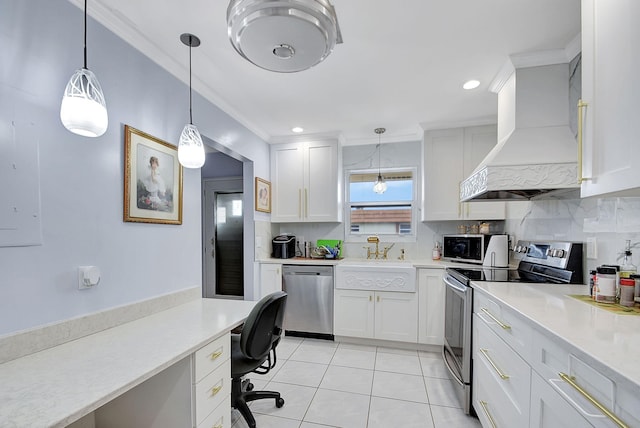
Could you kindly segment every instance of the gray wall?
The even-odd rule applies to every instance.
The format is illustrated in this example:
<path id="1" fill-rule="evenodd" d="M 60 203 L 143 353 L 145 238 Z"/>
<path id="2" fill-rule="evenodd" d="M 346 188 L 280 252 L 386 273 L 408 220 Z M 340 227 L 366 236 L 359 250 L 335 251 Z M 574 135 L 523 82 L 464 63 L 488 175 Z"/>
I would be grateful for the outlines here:
<path id="1" fill-rule="evenodd" d="M 174 144 L 188 118 L 188 87 L 92 19 L 88 23 L 89 68 L 96 73 L 105 94 L 109 115 L 109 128 L 103 136 L 95 139 L 84 138 L 70 133 L 60 123 L 59 110 L 62 93 L 71 74 L 82 65 L 82 11 L 65 0 L 1 0 L 0 5 L 0 89 L 12 95 L 0 100 L 6 112 L 19 105 L 25 111 L 3 114 L 0 121 L 27 120 L 33 123 L 38 140 L 42 245 L 0 248 L 0 335 L 97 311 L 201 285 L 201 183 L 199 170 L 184 170 L 183 225 L 123 223 L 123 127 L 127 124 Z M 247 159 L 254 160 L 254 168 L 263 176 L 268 176 L 268 144 L 200 96 L 194 94 L 194 121 L 204 135 L 216 142 L 226 135 L 234 135 L 234 141 L 226 142 Z M 77 266 L 96 265 L 102 270 L 102 280 L 96 288 L 80 291 L 77 287 Z M 23 188 L 20 182 L 1 183 L 17 193 Z"/>

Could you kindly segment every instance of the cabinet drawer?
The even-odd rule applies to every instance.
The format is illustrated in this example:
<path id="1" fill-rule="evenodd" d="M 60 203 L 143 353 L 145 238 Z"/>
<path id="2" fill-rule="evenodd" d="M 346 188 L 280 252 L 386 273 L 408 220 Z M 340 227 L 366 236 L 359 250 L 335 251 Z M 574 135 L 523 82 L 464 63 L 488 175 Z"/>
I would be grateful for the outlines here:
<path id="1" fill-rule="evenodd" d="M 194 395 L 196 422 L 198 425 L 231 393 L 231 362 L 228 358 L 224 363 L 194 386 Z"/>
<path id="2" fill-rule="evenodd" d="M 211 414 L 204 419 L 201 423 L 197 425 L 200 428 L 231 428 L 231 399 L 228 394 L 219 405 L 215 409 Z"/>
<path id="3" fill-rule="evenodd" d="M 637 390 L 626 383 L 618 383 L 607 375 L 608 370 L 592 362 L 585 361 L 572 353 L 568 346 L 545 337 L 542 333 L 535 331 L 533 335 L 533 357 L 531 361 L 533 369 L 569 403 L 582 414 L 582 416 L 595 426 L 617 426 L 578 391 L 577 386 L 629 426 L 640 426 L 640 399 L 637 394 Z M 571 377 L 577 387 L 572 386 L 562 378 L 561 373 Z"/>
<path id="4" fill-rule="evenodd" d="M 194 382 L 198 382 L 203 378 L 221 365 L 226 360 L 230 358 L 230 335 L 226 334 L 206 345 L 194 353 Z"/>
<path id="5" fill-rule="evenodd" d="M 493 412 L 497 418 L 504 422 L 497 426 L 527 426 L 529 418 L 530 384 L 530 366 L 519 356 L 485 324 L 479 321 L 476 331 L 476 354 L 474 360 L 474 369 L 477 375 L 478 384 L 483 385 L 489 397 L 477 396 L 478 400 L 500 404 Z"/>
<path id="6" fill-rule="evenodd" d="M 532 328 L 527 324 L 512 310 L 495 300 L 488 297 L 479 291 L 474 294 L 474 311 L 478 316 L 479 320 L 493 331 L 524 359 L 529 360 L 531 353 Z"/>

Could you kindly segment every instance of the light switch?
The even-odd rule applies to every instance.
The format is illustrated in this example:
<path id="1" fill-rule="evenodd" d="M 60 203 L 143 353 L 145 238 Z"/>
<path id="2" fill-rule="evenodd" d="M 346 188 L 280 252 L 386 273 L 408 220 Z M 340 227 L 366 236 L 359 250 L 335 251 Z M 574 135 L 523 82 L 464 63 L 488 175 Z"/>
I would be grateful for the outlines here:
<path id="1" fill-rule="evenodd" d="M 78 289 L 85 289 L 90 288 L 96 285 L 100 282 L 100 271 L 98 267 L 94 266 L 80 266 L 78 269 Z"/>
<path id="2" fill-rule="evenodd" d="M 588 237 L 586 243 L 586 258 L 589 259 L 597 259 L 597 242 L 595 237 Z"/>

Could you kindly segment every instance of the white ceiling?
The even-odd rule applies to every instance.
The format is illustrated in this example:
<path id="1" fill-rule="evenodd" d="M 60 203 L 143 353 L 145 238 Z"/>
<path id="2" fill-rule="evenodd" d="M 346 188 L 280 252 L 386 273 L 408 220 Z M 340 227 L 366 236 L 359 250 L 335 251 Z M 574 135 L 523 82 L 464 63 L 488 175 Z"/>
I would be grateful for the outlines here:
<path id="1" fill-rule="evenodd" d="M 227 38 L 226 23 L 227 0 L 188 0 L 159 2 L 155 0 L 95 0 L 89 2 L 89 14 L 183 81 L 188 82 L 188 48 L 178 40 L 181 33 L 190 32 L 202 39 L 202 46 L 193 49 L 193 88 L 268 142 L 290 135 L 292 126 L 302 126 L 307 134 L 341 133 L 347 144 L 377 143 L 376 127 L 388 128 L 382 142 L 415 140 L 423 128 L 495 122 L 498 96 L 488 90 L 491 82 L 511 55 L 566 48 L 580 33 L 580 0 L 333 0 L 344 40 L 323 62 L 312 68 L 298 73 L 275 73 L 258 68 L 238 55 Z M 481 80 L 480 88 L 464 91 L 461 86 L 468 79 Z M 69 0 L 82 8 L 82 0 Z M 194 109 L 194 124 L 200 119 Z"/>

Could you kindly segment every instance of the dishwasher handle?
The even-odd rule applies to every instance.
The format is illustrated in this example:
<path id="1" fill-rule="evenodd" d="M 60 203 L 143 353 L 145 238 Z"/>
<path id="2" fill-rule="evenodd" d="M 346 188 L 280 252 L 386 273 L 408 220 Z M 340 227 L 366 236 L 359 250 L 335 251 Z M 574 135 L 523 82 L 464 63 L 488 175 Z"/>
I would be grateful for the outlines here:
<path id="1" fill-rule="evenodd" d="M 291 275 L 300 276 L 333 276 L 333 266 L 309 266 L 287 265 L 283 265 L 283 275 L 287 276 Z"/>

